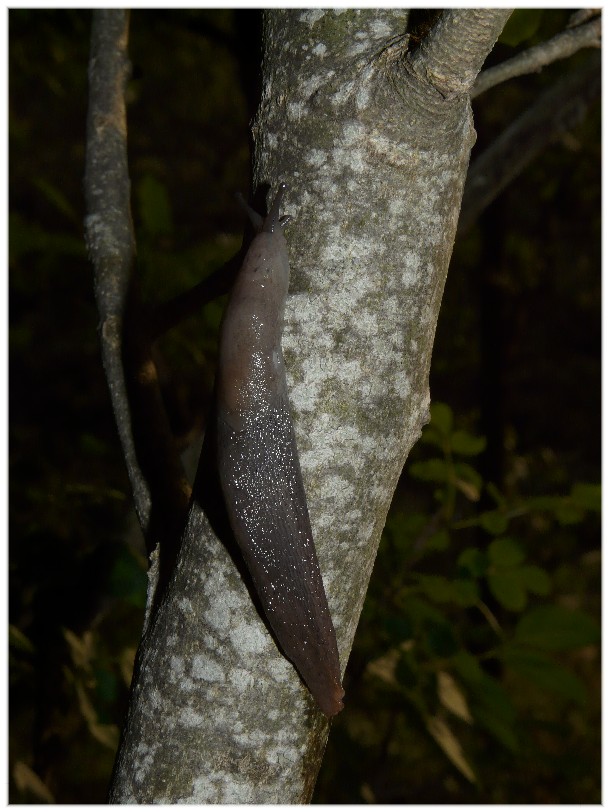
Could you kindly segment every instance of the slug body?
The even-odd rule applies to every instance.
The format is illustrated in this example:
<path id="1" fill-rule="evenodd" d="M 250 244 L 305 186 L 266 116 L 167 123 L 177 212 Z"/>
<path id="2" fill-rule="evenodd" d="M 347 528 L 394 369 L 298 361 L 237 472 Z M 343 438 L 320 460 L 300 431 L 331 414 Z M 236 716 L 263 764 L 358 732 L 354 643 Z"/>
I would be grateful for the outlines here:
<path id="1" fill-rule="evenodd" d="M 315 550 L 290 411 L 281 341 L 289 277 L 288 252 L 282 229 L 290 218 L 278 216 L 284 190 L 283 183 L 265 221 L 249 209 L 249 214 L 259 232 L 251 244 L 235 282 L 222 323 L 217 382 L 217 418 L 219 475 L 230 523 L 269 622 L 285 655 L 291 660 L 324 713 L 329 717 L 341 711 L 343 694 L 336 639 Z"/>

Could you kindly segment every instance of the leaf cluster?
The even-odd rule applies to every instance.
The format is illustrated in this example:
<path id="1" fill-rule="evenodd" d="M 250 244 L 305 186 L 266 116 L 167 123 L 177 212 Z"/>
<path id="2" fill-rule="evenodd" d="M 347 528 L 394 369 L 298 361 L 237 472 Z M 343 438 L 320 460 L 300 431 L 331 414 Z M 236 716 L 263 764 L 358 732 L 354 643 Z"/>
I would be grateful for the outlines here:
<path id="1" fill-rule="evenodd" d="M 499 747 L 506 762 L 518 763 L 530 750 L 532 741 L 557 709 L 563 714 L 579 707 L 584 714 L 590 700 L 590 682 L 580 672 L 578 656 L 598 658 L 600 634 L 597 620 L 564 591 L 560 571 L 546 555 L 554 532 L 577 531 L 585 522 L 598 520 L 601 504 L 600 485 L 577 482 L 568 495 L 506 497 L 493 483 L 483 481 L 475 462 L 486 446 L 484 439 L 456 425 L 451 408 L 436 402 L 431 409 L 431 419 L 422 436 L 415 459 L 408 467 L 409 476 L 423 485 L 424 509 L 390 513 L 350 669 L 353 686 L 381 711 L 387 741 L 400 750 L 415 735 L 428 760 L 430 741 L 438 747 L 459 776 L 480 792 L 488 792 L 492 766 L 487 763 L 488 747 Z M 361 721 L 347 720 L 347 735 L 355 735 L 379 746 L 376 733 L 357 729 Z M 366 784 L 361 792 L 372 799 L 375 792 Z M 384 713 L 395 715 L 390 726 Z"/>

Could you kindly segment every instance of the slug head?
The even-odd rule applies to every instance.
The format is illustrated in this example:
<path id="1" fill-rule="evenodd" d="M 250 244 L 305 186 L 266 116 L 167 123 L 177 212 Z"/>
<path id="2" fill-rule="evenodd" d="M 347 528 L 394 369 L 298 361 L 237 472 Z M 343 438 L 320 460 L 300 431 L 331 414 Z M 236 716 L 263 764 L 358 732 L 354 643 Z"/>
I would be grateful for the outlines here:
<path id="1" fill-rule="evenodd" d="M 278 191 L 271 207 L 266 217 L 262 218 L 257 212 L 248 205 L 240 192 L 236 196 L 239 203 L 245 211 L 249 218 L 257 233 L 274 233 L 278 227 L 282 228 L 289 223 L 292 218 L 288 215 L 279 215 L 285 192 L 288 188 L 286 183 L 282 182 L 279 186 Z"/>

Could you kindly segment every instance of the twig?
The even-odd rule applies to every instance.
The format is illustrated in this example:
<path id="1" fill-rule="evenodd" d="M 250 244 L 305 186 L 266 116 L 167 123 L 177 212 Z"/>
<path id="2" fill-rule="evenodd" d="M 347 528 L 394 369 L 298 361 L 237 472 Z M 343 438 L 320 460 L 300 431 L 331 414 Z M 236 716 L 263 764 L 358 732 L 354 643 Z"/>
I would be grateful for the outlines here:
<path id="1" fill-rule="evenodd" d="M 583 9 L 579 9 L 572 14 L 567 24 L 566 28 L 573 28 L 581 25 L 591 19 L 600 16 L 602 10 L 599 8 L 585 8 Z"/>
<path id="2" fill-rule="evenodd" d="M 481 73 L 473 86 L 471 97 L 475 98 L 492 87 L 517 76 L 538 71 L 552 62 L 569 57 L 582 48 L 589 47 L 601 47 L 601 18 L 599 17 L 586 24 L 573 28 L 569 28 L 547 41 L 529 49 L 504 62 Z"/>
<path id="3" fill-rule="evenodd" d="M 562 79 L 547 91 L 526 111 L 503 132 L 471 165 L 465 187 L 458 230 L 461 235 L 475 222 L 479 215 L 546 145 L 564 132 L 574 127 L 584 116 L 593 102 L 601 93 L 600 54 L 595 54 L 582 68 Z"/>
<path id="4" fill-rule="evenodd" d="M 103 362 L 123 451 L 133 491 L 136 511 L 149 548 L 153 549 L 160 540 L 167 541 L 168 562 L 178 541 L 176 530 L 184 518 L 190 494 L 164 408 L 156 370 L 150 351 L 150 339 L 145 329 L 134 271 L 135 243 L 130 209 L 125 96 L 124 91 L 129 69 L 127 50 L 129 14 L 122 10 L 100 10 L 94 11 L 89 68 L 89 109 L 88 113 L 85 188 L 87 208 L 86 239 L 95 274 L 95 291 L 100 317 L 100 337 Z"/>
<path id="5" fill-rule="evenodd" d="M 85 186 L 87 213 L 85 224 L 87 246 L 94 268 L 94 286 L 100 318 L 100 337 L 102 358 L 123 451 L 132 486 L 136 511 L 142 528 L 146 531 L 150 514 L 151 499 L 148 485 L 139 465 L 131 430 L 131 417 L 122 360 L 122 339 L 123 321 L 135 252 L 135 245 L 129 200 L 129 180 L 127 163 L 126 120 L 124 89 L 129 69 L 127 53 L 129 14 L 124 11 L 96 11 L 93 16 L 89 70 L 89 107 L 88 111 Z"/>

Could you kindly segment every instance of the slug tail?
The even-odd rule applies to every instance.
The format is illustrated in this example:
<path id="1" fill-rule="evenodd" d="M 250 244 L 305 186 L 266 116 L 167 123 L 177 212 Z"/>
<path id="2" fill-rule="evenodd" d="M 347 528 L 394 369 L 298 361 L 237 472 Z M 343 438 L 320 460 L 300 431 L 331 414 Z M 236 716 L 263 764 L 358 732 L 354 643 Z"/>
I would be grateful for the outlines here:
<path id="1" fill-rule="evenodd" d="M 220 476 L 231 525 L 269 622 L 280 648 L 294 665 L 323 712 L 330 718 L 343 708 L 340 666 L 336 638 L 314 545 L 291 419 L 286 395 L 270 409 L 250 422 L 244 431 L 235 431 L 220 417 L 218 422 Z"/>

